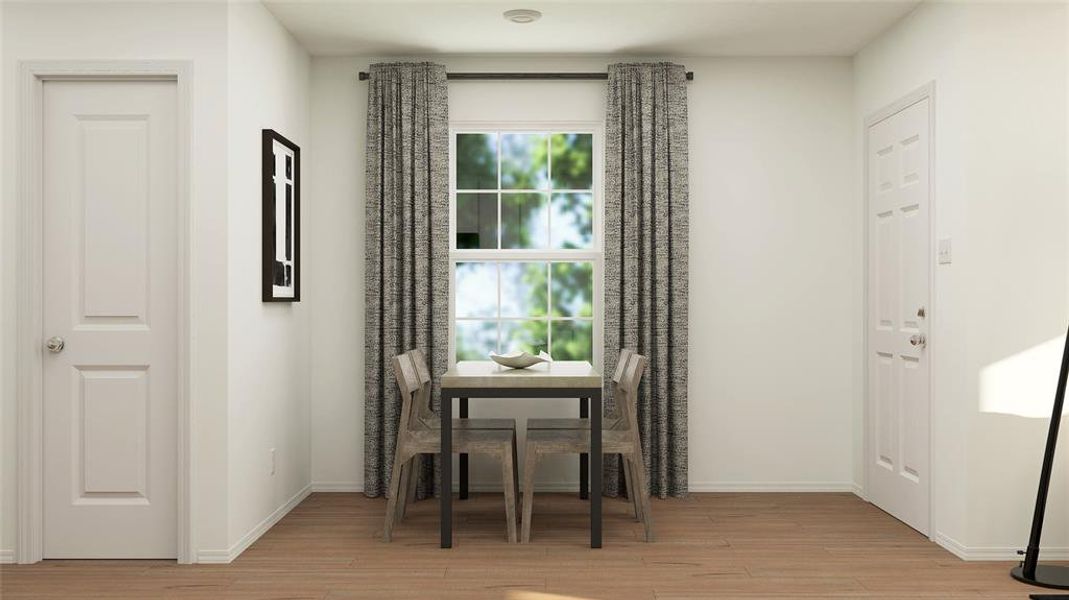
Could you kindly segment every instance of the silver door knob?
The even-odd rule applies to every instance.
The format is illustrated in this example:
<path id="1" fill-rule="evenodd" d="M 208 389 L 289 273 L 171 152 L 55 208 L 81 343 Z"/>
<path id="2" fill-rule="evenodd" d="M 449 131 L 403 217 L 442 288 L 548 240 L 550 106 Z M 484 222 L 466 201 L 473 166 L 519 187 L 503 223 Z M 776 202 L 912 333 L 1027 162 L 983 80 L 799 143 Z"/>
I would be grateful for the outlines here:
<path id="1" fill-rule="evenodd" d="M 926 346 L 926 338 L 924 334 L 915 334 L 910 337 L 909 341 L 912 346 L 921 348 Z"/>
<path id="2" fill-rule="evenodd" d="M 47 340 L 45 345 L 48 351 L 52 353 L 57 353 L 61 352 L 64 348 L 65 344 L 64 339 L 58 336 L 53 336 Z"/>

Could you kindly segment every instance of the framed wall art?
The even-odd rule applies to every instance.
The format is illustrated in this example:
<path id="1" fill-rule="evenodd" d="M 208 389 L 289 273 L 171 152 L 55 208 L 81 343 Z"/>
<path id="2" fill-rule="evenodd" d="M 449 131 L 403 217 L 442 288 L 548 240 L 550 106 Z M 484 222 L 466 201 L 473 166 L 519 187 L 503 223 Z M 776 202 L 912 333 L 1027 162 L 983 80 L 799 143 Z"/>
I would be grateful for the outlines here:
<path id="1" fill-rule="evenodd" d="M 267 302 L 299 302 L 300 295 L 300 147 L 273 130 L 263 129 L 262 134 L 262 192 L 263 214 L 262 235 L 263 241 L 262 288 L 262 301 Z"/>

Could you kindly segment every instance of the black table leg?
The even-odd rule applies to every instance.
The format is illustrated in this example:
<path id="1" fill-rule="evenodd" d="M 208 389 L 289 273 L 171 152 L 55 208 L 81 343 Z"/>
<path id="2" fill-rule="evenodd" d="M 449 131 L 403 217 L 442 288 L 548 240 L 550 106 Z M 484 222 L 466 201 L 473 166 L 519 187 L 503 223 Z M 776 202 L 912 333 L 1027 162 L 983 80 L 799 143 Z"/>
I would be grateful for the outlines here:
<path id="1" fill-rule="evenodd" d="M 589 495 L 589 454 L 581 453 L 579 457 L 580 481 L 580 499 L 588 499 Z M 579 398 L 579 406 L 580 418 L 585 419 L 589 417 L 589 398 Z"/>
<path id="2" fill-rule="evenodd" d="M 469 498 L 469 471 L 468 456 L 465 452 L 459 455 L 459 476 L 460 480 L 459 489 L 459 499 L 463 500 Z M 459 398 L 459 419 L 468 419 L 468 398 Z"/>
<path id="3" fill-rule="evenodd" d="M 447 393 L 443 391 L 441 398 L 440 434 L 441 438 L 440 457 L 441 471 L 440 508 L 440 548 L 452 548 L 452 496 L 451 492 L 452 482 L 451 440 L 452 436 L 452 397 Z"/>
<path id="4" fill-rule="evenodd" d="M 602 548 L 602 465 L 603 461 L 602 446 L 602 395 L 600 390 L 596 390 L 590 399 L 591 441 L 590 457 L 591 461 L 591 473 L 590 484 L 591 548 Z"/>

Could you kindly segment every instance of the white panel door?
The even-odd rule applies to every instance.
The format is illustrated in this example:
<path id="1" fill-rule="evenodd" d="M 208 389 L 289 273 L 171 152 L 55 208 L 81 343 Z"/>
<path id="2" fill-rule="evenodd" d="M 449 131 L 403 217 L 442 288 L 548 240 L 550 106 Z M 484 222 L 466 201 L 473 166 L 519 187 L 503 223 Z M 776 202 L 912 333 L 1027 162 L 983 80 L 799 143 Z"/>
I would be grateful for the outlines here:
<path id="1" fill-rule="evenodd" d="M 177 224 L 177 176 L 176 83 L 164 81 L 51 81 L 44 83 L 44 307 L 44 337 L 64 345 L 44 350 L 44 558 L 174 558 L 177 554 Z"/>
<path id="2" fill-rule="evenodd" d="M 922 533 L 928 534 L 930 515 L 929 423 L 930 419 L 929 359 L 926 344 L 929 331 L 930 207 L 929 164 L 929 99 L 923 99 L 869 127 L 867 149 L 869 242 L 868 311 L 868 438 L 866 462 L 868 500 Z"/>

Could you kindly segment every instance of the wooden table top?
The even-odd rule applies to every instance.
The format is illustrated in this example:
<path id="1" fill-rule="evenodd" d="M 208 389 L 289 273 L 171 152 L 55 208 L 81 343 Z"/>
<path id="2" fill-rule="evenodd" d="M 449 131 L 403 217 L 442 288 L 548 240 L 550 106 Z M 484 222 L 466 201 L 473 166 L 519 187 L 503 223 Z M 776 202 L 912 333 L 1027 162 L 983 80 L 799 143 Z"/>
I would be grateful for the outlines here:
<path id="1" fill-rule="evenodd" d="M 602 376 L 588 361 L 556 361 L 549 363 L 543 363 L 524 369 L 510 369 L 488 360 L 486 361 L 459 361 L 454 368 L 449 369 L 441 378 L 442 388 L 600 388 L 602 384 Z"/>

